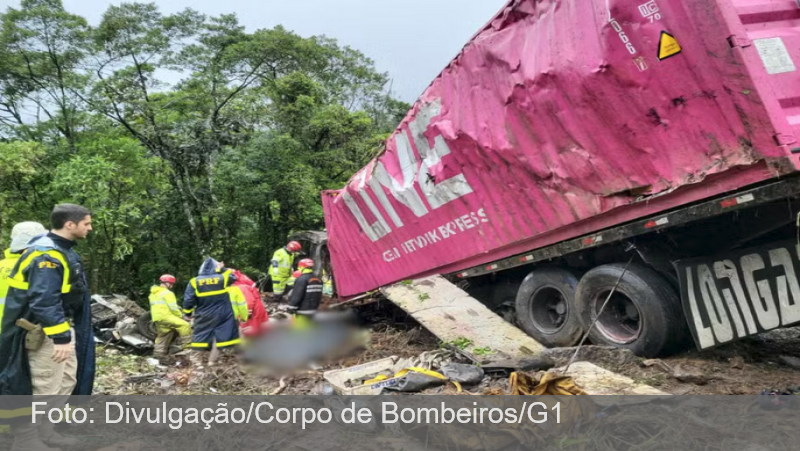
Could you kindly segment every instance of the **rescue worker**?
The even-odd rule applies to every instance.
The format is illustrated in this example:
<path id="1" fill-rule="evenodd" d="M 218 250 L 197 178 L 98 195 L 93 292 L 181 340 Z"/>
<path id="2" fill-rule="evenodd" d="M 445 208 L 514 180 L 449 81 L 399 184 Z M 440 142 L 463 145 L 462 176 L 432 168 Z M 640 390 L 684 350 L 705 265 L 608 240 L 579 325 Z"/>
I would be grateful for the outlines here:
<path id="1" fill-rule="evenodd" d="M 312 259 L 304 259 L 299 262 L 298 266 L 301 274 L 296 281 L 287 308 L 288 312 L 293 312 L 297 316 L 306 320 L 312 319 L 318 309 L 322 299 L 323 282 L 320 277 L 313 274 L 314 262 Z"/>
<path id="2" fill-rule="evenodd" d="M 7 279 L 9 286 L 0 335 L 0 395 L 48 395 L 48 409 L 62 408 L 70 395 L 88 395 L 92 393 L 95 367 L 89 291 L 80 257 L 74 250 L 77 241 L 85 238 L 92 229 L 91 213 L 86 208 L 71 204 L 62 204 L 55 207 L 51 214 L 52 231 L 32 240 Z M 48 446 L 73 446 L 80 442 L 76 439 L 62 436 L 54 430 L 55 425 L 46 419 L 42 422 L 31 423 L 29 396 L 21 396 L 21 401 L 7 401 L 0 409 L 0 419 L 11 422 L 14 438 L 13 451 L 53 451 Z M 69 326 L 72 318 L 74 329 Z"/>
<path id="3" fill-rule="evenodd" d="M 8 249 L 4 250 L 4 257 L 0 262 L 0 325 L 2 324 L 3 310 L 8 289 L 6 279 L 9 275 L 27 246 L 28 242 L 33 238 L 47 232 L 44 226 L 37 222 L 22 222 L 17 224 L 12 228 L 11 237 L 11 243 Z"/>
<path id="4" fill-rule="evenodd" d="M 175 339 L 179 338 L 182 349 L 189 347 L 192 339 L 192 327 L 183 317 L 181 310 L 177 304 L 176 297 L 172 291 L 176 281 L 175 277 L 165 273 L 159 279 L 160 284 L 152 287 L 149 298 L 152 321 L 155 323 L 157 334 L 155 342 L 154 353 L 155 357 L 164 357 L 168 355 L 171 346 Z"/>
<path id="5" fill-rule="evenodd" d="M 235 280 L 235 276 L 221 264 L 209 257 L 202 265 L 196 278 L 192 278 L 186 289 L 184 296 L 183 311 L 187 319 L 194 315 L 191 361 L 199 369 L 203 368 L 204 358 L 203 351 L 211 351 L 212 345 L 219 349 L 241 344 L 238 327 L 232 306 L 228 289 Z M 213 366 L 217 362 L 209 358 L 209 366 Z"/>
<path id="6" fill-rule="evenodd" d="M 287 296 L 290 296 L 295 283 L 297 278 L 303 273 L 299 270 L 293 272 L 291 277 L 287 280 L 285 289 L 285 293 L 287 293 Z"/>
<path id="7" fill-rule="evenodd" d="M 333 296 L 333 278 L 323 269 L 321 274 L 323 283 L 323 296 Z"/>
<path id="8" fill-rule="evenodd" d="M 302 250 L 301 244 L 296 241 L 290 241 L 286 246 L 276 251 L 273 256 L 271 263 L 270 274 L 272 279 L 273 289 L 273 302 L 282 302 L 284 294 L 286 291 L 286 283 L 291 277 L 292 273 L 292 269 L 296 255 Z"/>
<path id="9" fill-rule="evenodd" d="M 4 250 L 4 257 L 0 262 L 0 328 L 2 324 L 3 310 L 8 289 L 6 279 L 13 269 L 22 253 L 27 247 L 27 243 L 33 238 L 47 232 L 43 225 L 37 222 L 23 222 L 17 224 L 12 228 L 11 237 L 11 243 L 8 249 Z M 0 434 L 4 434 L 8 433 L 10 429 L 8 425 L 0 425 Z"/>
<path id="10" fill-rule="evenodd" d="M 245 323 L 248 319 L 249 315 L 247 299 L 240 285 L 233 283 L 228 289 L 234 316 L 234 317 L 238 323 Z M 235 270 L 232 270 L 232 274 L 234 274 L 238 283 L 238 278 L 241 273 Z"/>
<path id="11" fill-rule="evenodd" d="M 247 302 L 245 297 L 241 290 L 233 285 L 227 288 L 232 308 L 237 327 L 241 327 L 241 324 L 248 320 L 248 315 Z M 208 360 L 210 366 L 214 366 L 218 360 L 221 353 L 219 348 L 214 341 L 212 342 Z M 231 270 L 232 274 L 237 278 L 239 273 L 235 270 Z M 224 263 L 220 262 L 218 266 L 224 266 Z"/>
<path id="12" fill-rule="evenodd" d="M 245 338 L 258 336 L 265 330 L 268 320 L 268 315 L 261 299 L 259 291 L 252 279 L 238 271 L 234 269 L 233 273 L 236 278 L 232 288 L 242 293 L 246 303 L 247 315 L 245 320 L 241 327 L 242 334 Z"/>

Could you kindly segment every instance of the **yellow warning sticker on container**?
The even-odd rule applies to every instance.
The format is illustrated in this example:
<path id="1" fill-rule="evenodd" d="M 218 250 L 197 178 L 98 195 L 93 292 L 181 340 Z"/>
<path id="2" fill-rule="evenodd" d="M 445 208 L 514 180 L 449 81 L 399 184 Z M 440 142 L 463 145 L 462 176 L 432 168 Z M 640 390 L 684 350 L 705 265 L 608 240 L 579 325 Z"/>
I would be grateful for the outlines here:
<path id="1" fill-rule="evenodd" d="M 659 42 L 658 59 L 660 61 L 676 55 L 681 53 L 682 49 L 680 45 L 677 41 L 674 36 L 669 33 L 662 30 Z"/>

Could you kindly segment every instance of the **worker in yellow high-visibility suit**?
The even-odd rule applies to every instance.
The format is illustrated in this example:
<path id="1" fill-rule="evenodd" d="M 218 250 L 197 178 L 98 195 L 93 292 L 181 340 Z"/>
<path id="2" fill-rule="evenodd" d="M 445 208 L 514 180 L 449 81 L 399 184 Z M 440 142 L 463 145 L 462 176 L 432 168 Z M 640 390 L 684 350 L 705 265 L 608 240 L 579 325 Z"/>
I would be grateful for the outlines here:
<path id="1" fill-rule="evenodd" d="M 6 280 L 21 256 L 27 247 L 27 243 L 33 238 L 47 232 L 46 228 L 41 224 L 37 222 L 23 222 L 15 225 L 12 229 L 10 247 L 4 250 L 4 258 L 0 260 L 0 327 L 2 324 L 3 312 L 8 289 L 8 285 Z M 5 434 L 10 430 L 8 425 L 0 425 L 0 434 Z"/>
<path id="2" fill-rule="evenodd" d="M 2 324 L 3 312 L 6 298 L 9 286 L 6 281 L 12 270 L 27 247 L 28 242 L 33 238 L 47 232 L 45 228 L 42 224 L 35 222 L 24 222 L 16 224 L 12 229 L 11 236 L 11 243 L 8 249 L 4 250 L 4 257 L 0 262 L 0 327 Z"/>
<path id="3" fill-rule="evenodd" d="M 333 279 L 331 275 L 327 274 L 327 273 L 323 268 L 321 276 L 323 283 L 323 296 L 333 296 Z"/>
<path id="4" fill-rule="evenodd" d="M 301 244 L 295 241 L 291 241 L 284 247 L 277 250 L 274 254 L 271 262 L 270 275 L 272 279 L 273 291 L 273 302 L 281 302 L 285 293 L 287 281 L 291 279 L 293 269 L 294 260 L 298 252 L 302 250 Z"/>
<path id="5" fill-rule="evenodd" d="M 247 322 L 249 315 L 246 298 L 240 287 L 236 285 L 232 285 L 226 289 L 229 294 L 232 307 L 234 313 L 234 317 L 240 324 Z"/>
<path id="6" fill-rule="evenodd" d="M 160 277 L 158 286 L 153 286 L 149 297 L 152 320 L 156 324 L 157 336 L 155 342 L 154 355 L 158 357 L 168 356 L 171 345 L 177 337 L 180 341 L 182 348 L 186 348 L 191 344 L 192 336 L 192 327 L 183 317 L 182 311 L 177 304 L 176 297 L 171 290 L 176 282 L 176 278 L 168 273 Z"/>

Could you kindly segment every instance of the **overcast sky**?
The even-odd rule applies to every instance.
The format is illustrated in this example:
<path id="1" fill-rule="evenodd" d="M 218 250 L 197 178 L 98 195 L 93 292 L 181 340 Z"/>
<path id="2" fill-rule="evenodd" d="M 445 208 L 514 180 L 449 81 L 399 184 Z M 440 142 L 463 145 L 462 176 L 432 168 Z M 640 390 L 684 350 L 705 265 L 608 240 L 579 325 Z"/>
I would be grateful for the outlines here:
<path id="1" fill-rule="evenodd" d="M 240 21 L 249 31 L 281 25 L 303 36 L 324 34 L 361 51 L 374 60 L 378 70 L 388 72 L 393 81 L 393 93 L 404 101 L 413 102 L 436 76 L 460 50 L 470 37 L 505 4 L 507 0 L 151 0 L 158 4 L 165 14 L 191 7 L 208 15 L 236 12 Z M 108 5 L 122 3 L 117 0 L 63 0 L 66 10 L 84 16 L 93 24 L 97 23 Z M 0 0 L 3 12 L 8 6 L 18 7 L 20 0 Z"/>

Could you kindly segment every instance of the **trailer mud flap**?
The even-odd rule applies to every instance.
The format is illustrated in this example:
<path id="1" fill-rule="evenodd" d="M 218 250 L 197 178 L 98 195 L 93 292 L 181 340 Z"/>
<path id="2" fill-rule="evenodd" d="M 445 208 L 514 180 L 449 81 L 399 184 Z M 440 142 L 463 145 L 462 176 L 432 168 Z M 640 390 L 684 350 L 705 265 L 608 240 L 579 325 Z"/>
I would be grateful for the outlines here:
<path id="1" fill-rule="evenodd" d="M 680 281 L 683 309 L 696 344 L 699 349 L 707 349 L 748 336 L 800 323 L 800 294 L 798 246 L 795 241 L 786 241 L 709 257 L 690 259 L 675 262 Z"/>

